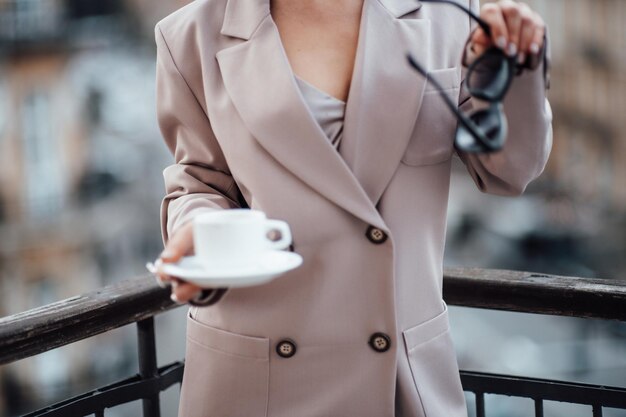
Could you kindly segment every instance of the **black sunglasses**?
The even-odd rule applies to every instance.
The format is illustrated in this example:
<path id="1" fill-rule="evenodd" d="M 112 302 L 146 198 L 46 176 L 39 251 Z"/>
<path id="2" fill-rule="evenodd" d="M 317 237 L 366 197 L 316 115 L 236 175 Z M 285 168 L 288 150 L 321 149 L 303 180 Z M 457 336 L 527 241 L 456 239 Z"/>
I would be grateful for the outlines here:
<path id="1" fill-rule="evenodd" d="M 454 145 L 458 149 L 466 152 L 477 153 L 486 153 L 501 150 L 507 138 L 507 122 L 503 109 L 502 101 L 516 73 L 516 58 L 506 55 L 502 49 L 492 46 L 472 62 L 468 67 L 464 84 L 470 95 L 489 103 L 488 107 L 466 114 L 458 109 L 458 105 L 449 98 L 444 89 L 411 55 L 407 54 L 408 63 L 435 86 L 447 106 L 457 117 L 460 123 L 457 128 Z M 420 0 L 424 2 L 434 2 L 447 3 L 453 5 L 467 13 L 483 30 L 487 36 L 491 36 L 491 30 L 488 24 L 469 9 L 451 0 Z"/>

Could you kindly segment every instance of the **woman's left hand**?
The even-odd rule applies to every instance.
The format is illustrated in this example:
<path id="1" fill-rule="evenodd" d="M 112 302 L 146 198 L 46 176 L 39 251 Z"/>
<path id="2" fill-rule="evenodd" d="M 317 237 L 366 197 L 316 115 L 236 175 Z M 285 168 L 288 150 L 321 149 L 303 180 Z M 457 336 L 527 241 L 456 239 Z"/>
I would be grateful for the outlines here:
<path id="1" fill-rule="evenodd" d="M 537 55 L 543 46 L 543 39 L 545 31 L 545 23 L 539 14 L 531 9 L 527 4 L 510 0 L 502 0 L 497 2 L 487 3 L 482 6 L 480 12 L 480 17 L 488 23 L 491 29 L 491 39 L 479 26 L 473 33 L 470 39 L 470 44 L 473 51 L 478 55 L 482 54 L 485 50 L 494 45 L 500 48 L 511 57 L 517 55 L 517 63 L 523 64 L 529 55 Z"/>

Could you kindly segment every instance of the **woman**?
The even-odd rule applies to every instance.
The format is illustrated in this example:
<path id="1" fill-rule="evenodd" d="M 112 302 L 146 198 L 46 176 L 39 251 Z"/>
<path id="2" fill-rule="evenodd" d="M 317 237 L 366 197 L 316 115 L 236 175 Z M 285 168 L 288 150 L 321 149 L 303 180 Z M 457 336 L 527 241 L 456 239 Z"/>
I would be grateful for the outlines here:
<path id="1" fill-rule="evenodd" d="M 479 105 L 461 85 L 467 65 L 493 43 L 524 63 L 545 53 L 547 42 L 543 20 L 525 4 L 506 1 L 479 7 L 477 0 L 465 4 L 490 23 L 491 38 L 464 13 L 448 5 L 405 0 L 197 0 L 161 20 L 156 26 L 158 119 L 165 141 L 177 160 L 164 171 L 167 194 L 162 204 L 163 262 L 175 262 L 193 249 L 191 219 L 200 212 L 241 207 L 264 210 L 269 217 L 289 222 L 293 236 L 293 249 L 304 257 L 303 265 L 264 285 L 205 291 L 160 273 L 161 281 L 173 281 L 173 298 L 179 302 L 199 302 L 212 307 L 191 306 L 187 321 L 187 350 L 179 413 L 184 417 L 229 416 L 285 416 L 460 417 L 467 414 L 441 288 L 443 253 L 451 159 L 459 156 L 481 192 L 517 196 L 543 171 L 551 148 L 551 112 L 546 96 L 547 58 L 516 76 L 503 103 L 510 131 L 504 150 L 490 154 L 468 154 L 452 146 L 457 122 L 434 87 L 406 64 L 408 51 L 466 112 Z"/>

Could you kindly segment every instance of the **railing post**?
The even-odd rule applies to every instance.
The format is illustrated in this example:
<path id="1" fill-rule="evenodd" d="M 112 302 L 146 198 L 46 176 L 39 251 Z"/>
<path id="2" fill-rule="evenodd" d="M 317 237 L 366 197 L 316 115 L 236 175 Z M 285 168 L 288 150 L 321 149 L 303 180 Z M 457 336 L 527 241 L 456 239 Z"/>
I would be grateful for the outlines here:
<path id="1" fill-rule="evenodd" d="M 542 399 L 536 398 L 534 399 L 535 407 L 535 417 L 544 417 L 544 412 L 543 403 Z"/>
<path id="2" fill-rule="evenodd" d="M 139 374 L 142 379 L 148 379 L 156 377 L 158 373 L 156 354 L 156 348 L 154 326 L 154 318 L 150 317 L 141 321 L 137 322 L 138 339 Z M 160 409 L 159 394 L 157 393 L 147 398 L 142 399 L 143 417 L 160 417 Z"/>
<path id="3" fill-rule="evenodd" d="M 592 407 L 593 413 L 593 417 L 602 417 L 603 415 L 602 406 L 597 404 L 594 404 Z"/>
<path id="4" fill-rule="evenodd" d="M 482 392 L 475 392 L 476 408 L 476 413 L 477 417 L 485 417 L 485 412 L 484 393 Z"/>

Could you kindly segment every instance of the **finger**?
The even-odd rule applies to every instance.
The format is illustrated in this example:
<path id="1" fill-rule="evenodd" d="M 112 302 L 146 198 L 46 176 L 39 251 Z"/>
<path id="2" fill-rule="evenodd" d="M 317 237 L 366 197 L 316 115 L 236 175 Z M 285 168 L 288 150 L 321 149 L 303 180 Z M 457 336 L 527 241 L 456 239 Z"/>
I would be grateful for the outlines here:
<path id="1" fill-rule="evenodd" d="M 181 303 L 185 303 L 196 296 L 202 289 L 199 287 L 189 283 L 181 282 L 176 285 L 172 287 L 172 299 L 177 302 Z"/>
<path id="2" fill-rule="evenodd" d="M 166 274 L 165 275 L 161 269 L 162 263 L 161 259 L 157 259 L 154 263 L 148 261 L 145 265 L 149 272 L 154 275 L 157 283 L 161 288 L 166 288 L 169 282 L 169 279 Z"/>
<path id="3" fill-rule="evenodd" d="M 156 273 L 157 283 L 162 287 L 166 287 L 170 284 L 173 288 L 174 287 L 180 283 L 181 282 L 182 282 L 179 278 L 171 276 L 162 271 L 161 267 L 159 266 L 158 272 Z"/>
<path id="4" fill-rule="evenodd" d="M 157 283 L 160 287 L 164 288 L 168 286 L 171 282 L 171 278 L 168 275 L 161 272 L 159 272 L 155 275 L 157 282 Z"/>
<path id="5" fill-rule="evenodd" d="M 472 51 L 476 53 L 477 55 L 481 55 L 485 50 L 489 48 L 492 44 L 491 38 L 479 27 L 474 31 L 470 39 L 470 43 Z"/>
<path id="6" fill-rule="evenodd" d="M 482 7 L 480 16 L 489 26 L 491 30 L 491 40 L 495 45 L 505 51 L 506 46 L 508 43 L 508 32 L 506 24 L 500 8 L 496 3 L 487 3 Z"/>
<path id="7" fill-rule="evenodd" d="M 163 262 L 161 258 L 158 258 L 152 266 L 151 271 L 152 272 L 156 275 L 158 280 L 162 283 L 168 283 L 173 279 L 169 275 L 164 272 L 163 271 Z"/>
<path id="8" fill-rule="evenodd" d="M 169 276 L 169 279 L 171 283 L 173 289 L 177 288 L 177 286 L 181 284 L 186 282 L 177 277 L 171 276 Z"/>
<path id="9" fill-rule="evenodd" d="M 506 51 L 509 56 L 515 56 L 519 50 L 519 46 L 522 24 L 521 6 L 510 0 L 502 0 L 499 4 L 506 24 L 508 35 L 508 43 Z"/>
<path id="10" fill-rule="evenodd" d="M 542 61 L 541 52 L 545 45 L 544 46 L 545 25 L 542 23 L 535 31 L 533 35 L 533 40 L 530 45 L 529 50 L 530 50 L 530 54 L 527 60 L 526 59 L 525 67 L 534 70 L 539 66 Z"/>
<path id="11" fill-rule="evenodd" d="M 175 233 L 170 238 L 160 256 L 161 261 L 169 263 L 177 262 L 184 256 L 188 254 L 193 248 L 193 230 L 191 222 L 189 222 L 183 226 Z"/>
<path id="12" fill-rule="evenodd" d="M 524 62 L 526 55 L 530 53 L 529 48 L 534 36 L 534 34 L 537 28 L 537 23 L 536 23 L 534 14 L 529 8 L 526 10 L 522 9 L 522 25 L 520 33 L 519 48 L 519 52 L 518 61 L 520 64 Z"/>
<path id="13" fill-rule="evenodd" d="M 543 45 L 545 30 L 545 24 L 542 18 L 536 15 L 536 19 L 538 20 L 536 28 L 534 32 L 532 40 L 529 46 L 529 52 L 534 55 L 538 54 L 541 49 Z"/>

